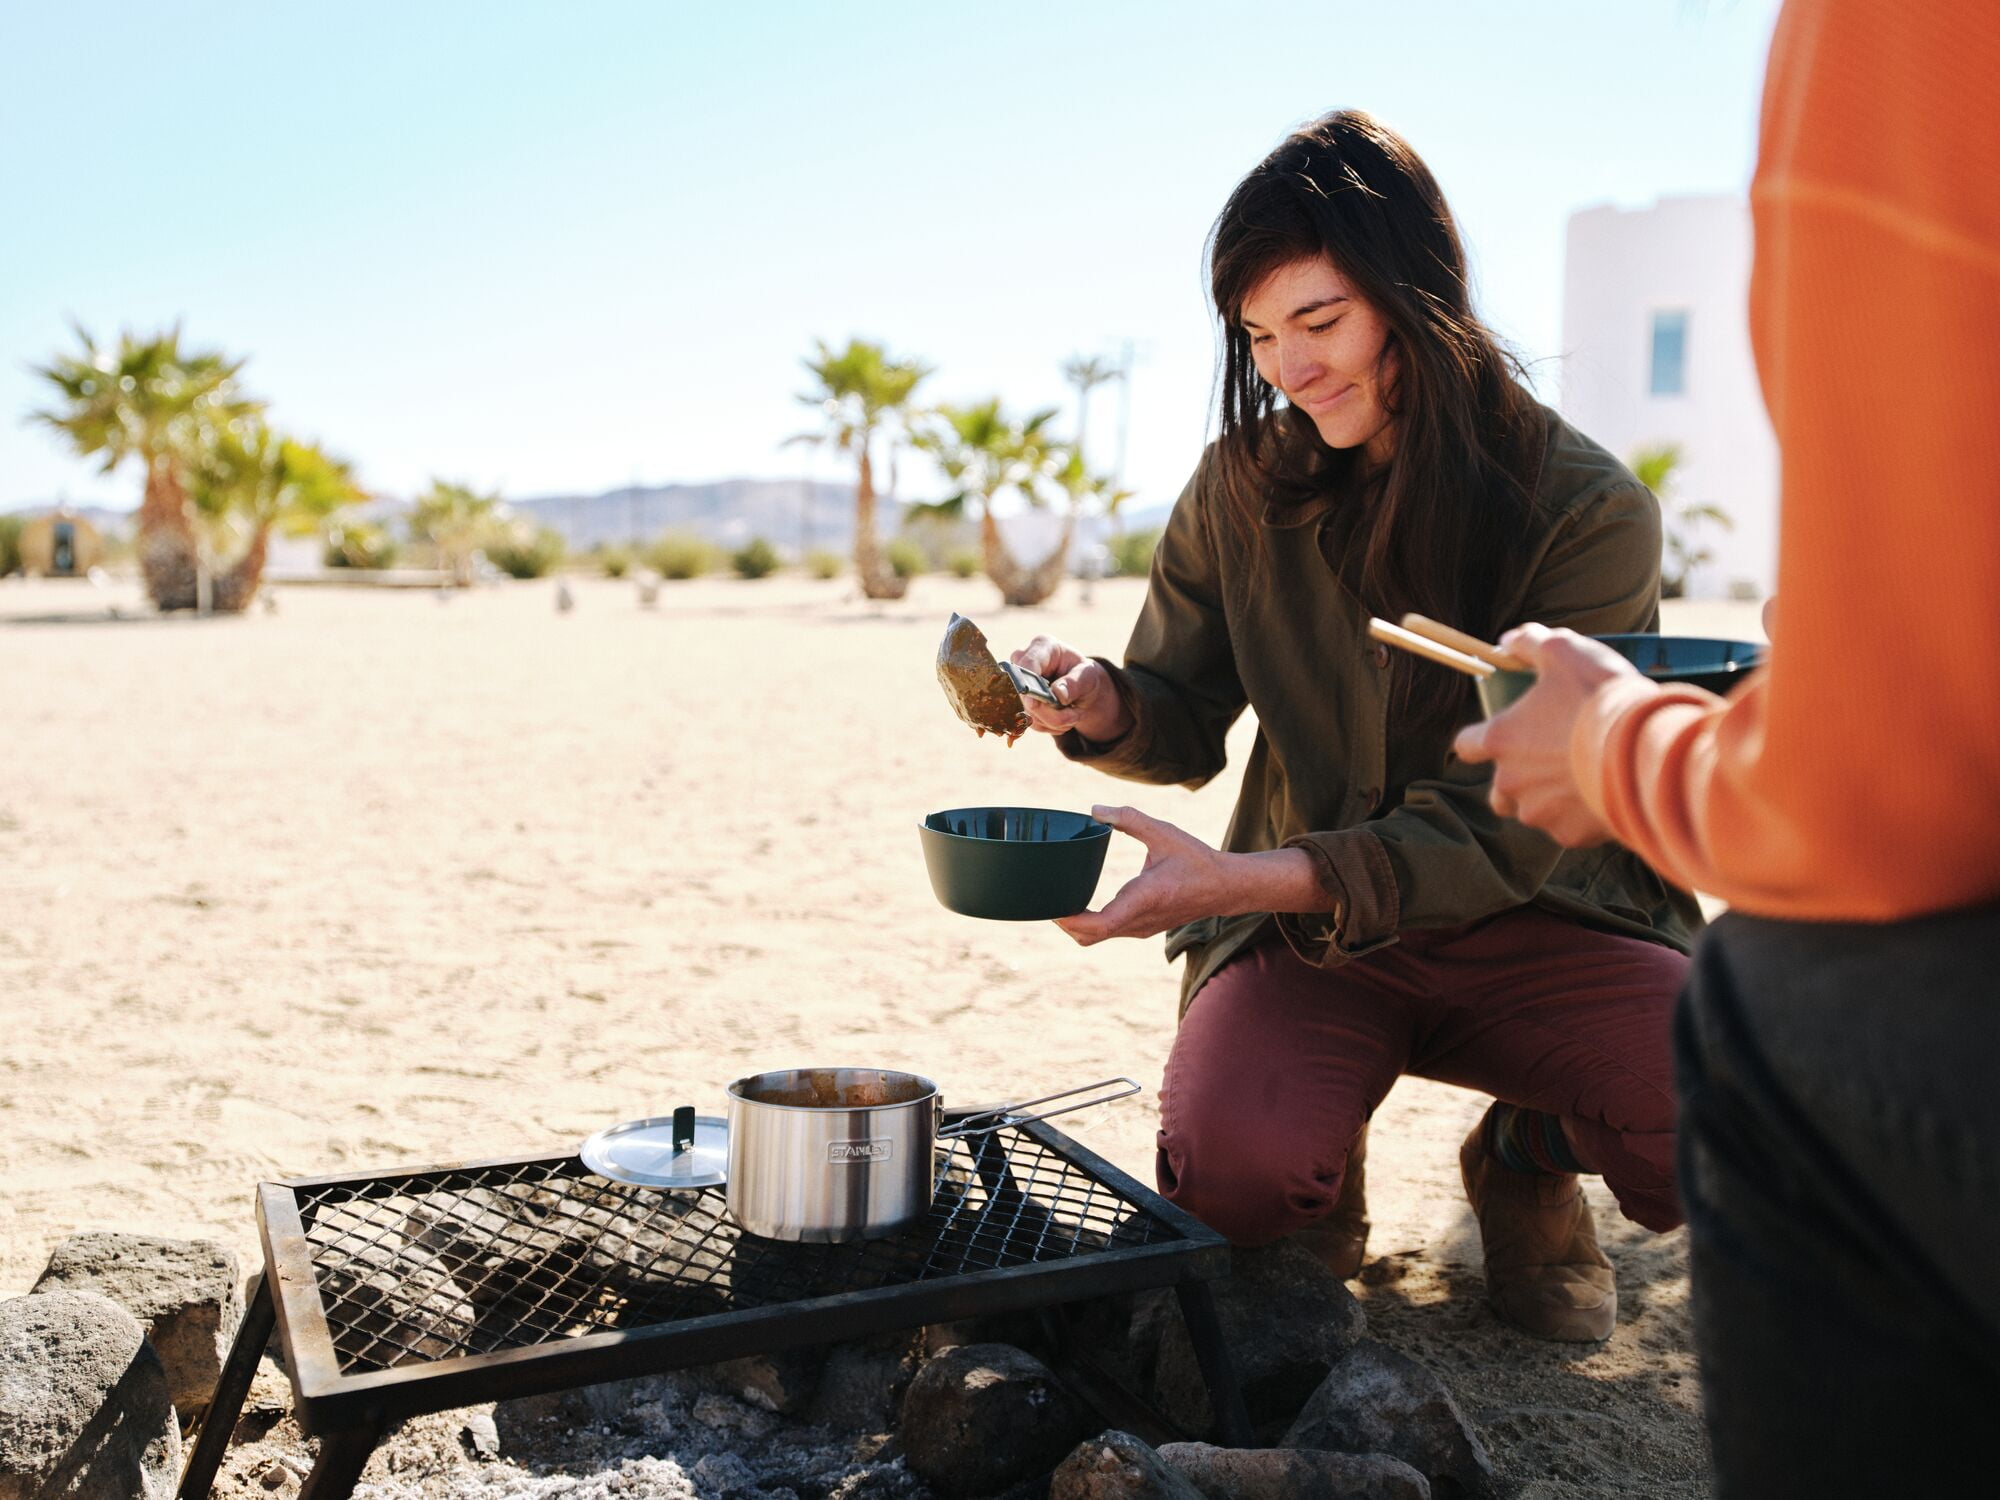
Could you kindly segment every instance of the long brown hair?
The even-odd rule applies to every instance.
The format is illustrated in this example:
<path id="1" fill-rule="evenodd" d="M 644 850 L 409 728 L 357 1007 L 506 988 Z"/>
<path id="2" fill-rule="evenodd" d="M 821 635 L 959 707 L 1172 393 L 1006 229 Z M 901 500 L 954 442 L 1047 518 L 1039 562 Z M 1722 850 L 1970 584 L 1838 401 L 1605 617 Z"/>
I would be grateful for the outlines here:
<path id="1" fill-rule="evenodd" d="M 1350 496 L 1365 509 L 1353 534 L 1360 553 L 1358 583 L 1369 608 L 1392 619 L 1410 609 L 1490 638 L 1522 558 L 1545 427 L 1541 409 L 1523 386 L 1520 362 L 1474 314 L 1458 230 L 1434 177 L 1406 141 L 1364 112 L 1343 109 L 1295 131 L 1240 182 L 1214 224 L 1209 245 L 1212 296 L 1222 329 L 1217 459 L 1240 524 L 1260 526 L 1266 504 L 1299 504 L 1326 493 Z M 1297 260 L 1326 257 L 1389 324 L 1382 358 L 1395 372 L 1382 388 L 1395 426 L 1395 449 L 1385 471 L 1363 480 L 1361 449 L 1331 450 L 1256 372 L 1242 318 L 1244 302 L 1272 272 Z M 1441 720 L 1461 707 L 1464 687 L 1443 671 L 1413 671 L 1399 662 L 1393 703 L 1399 714 L 1421 724 Z"/>

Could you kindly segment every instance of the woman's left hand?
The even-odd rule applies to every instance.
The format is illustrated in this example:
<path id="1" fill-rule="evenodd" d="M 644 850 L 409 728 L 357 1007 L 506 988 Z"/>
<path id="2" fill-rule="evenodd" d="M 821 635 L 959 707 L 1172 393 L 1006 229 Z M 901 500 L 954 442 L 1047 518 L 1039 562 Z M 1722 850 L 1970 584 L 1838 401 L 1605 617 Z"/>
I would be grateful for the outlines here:
<path id="1" fill-rule="evenodd" d="M 1141 873 L 1126 884 L 1101 910 L 1058 919 L 1056 924 L 1082 946 L 1089 946 L 1112 937 L 1150 937 L 1197 918 L 1230 913 L 1232 906 L 1228 856 L 1182 830 L 1129 807 L 1094 806 L 1092 817 L 1143 842 L 1148 853 Z"/>
<path id="2" fill-rule="evenodd" d="M 1637 671 L 1612 649 L 1575 633 L 1531 624 L 1506 633 L 1500 645 L 1528 662 L 1538 675 L 1535 685 L 1504 712 L 1460 731 L 1453 746 L 1460 757 L 1472 763 L 1493 762 L 1496 769 L 1489 798 L 1494 811 L 1546 832 L 1566 847 L 1582 847 L 1607 841 L 1614 836 L 1581 795 L 1572 769 L 1571 744 L 1576 722 L 1594 693 L 1606 682 Z"/>

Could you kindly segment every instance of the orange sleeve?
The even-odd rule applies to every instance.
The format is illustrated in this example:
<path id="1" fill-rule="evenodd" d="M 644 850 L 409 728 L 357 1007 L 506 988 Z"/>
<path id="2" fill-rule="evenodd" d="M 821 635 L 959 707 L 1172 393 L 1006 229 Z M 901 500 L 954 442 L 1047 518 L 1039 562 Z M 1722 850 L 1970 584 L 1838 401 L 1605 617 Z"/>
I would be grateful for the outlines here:
<path id="1" fill-rule="evenodd" d="M 1600 696 L 1578 727 L 1571 756 L 1586 795 L 1620 839 L 1669 877 L 1754 913 L 1791 919 L 1884 920 L 2000 899 L 2000 371 L 2000 7 L 1989 0 L 1789 0 L 1774 36 L 1752 200 L 1756 237 L 1750 313 L 1759 373 L 1781 449 L 1780 612 L 1768 664 L 1728 700 L 1621 680 Z"/>

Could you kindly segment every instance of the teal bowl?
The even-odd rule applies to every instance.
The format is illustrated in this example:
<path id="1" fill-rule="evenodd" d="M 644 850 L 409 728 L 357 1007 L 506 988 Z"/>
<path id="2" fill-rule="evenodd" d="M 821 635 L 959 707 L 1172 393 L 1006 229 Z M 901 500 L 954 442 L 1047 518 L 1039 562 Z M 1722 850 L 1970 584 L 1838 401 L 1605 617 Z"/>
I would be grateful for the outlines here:
<path id="1" fill-rule="evenodd" d="M 1645 675 L 1654 681 L 1687 683 L 1724 695 L 1761 662 L 1765 648 L 1754 643 L 1717 639 L 1632 633 L 1600 635 L 1592 638 L 1612 648 Z M 1523 696 L 1536 680 L 1533 672 L 1498 670 L 1477 681 L 1478 695 L 1485 715 L 1491 718 Z"/>
<path id="2" fill-rule="evenodd" d="M 1111 827 L 1078 813 L 1035 808 L 973 807 L 931 813 L 920 826 L 924 857 L 934 893 L 945 908 L 963 915 L 1005 921 L 1034 921 L 1074 915 L 1089 908 L 1110 841 Z"/>
<path id="3" fill-rule="evenodd" d="M 1594 637 L 1615 650 L 1646 675 L 1656 681 L 1687 683 L 1724 695 L 1761 662 L 1766 648 L 1760 645 L 1733 640 L 1641 634 L 1613 634 Z"/>
<path id="4" fill-rule="evenodd" d="M 1526 693 L 1537 681 L 1535 672 L 1497 669 L 1476 681 L 1477 691 L 1485 715 L 1490 718 L 1504 710 Z"/>

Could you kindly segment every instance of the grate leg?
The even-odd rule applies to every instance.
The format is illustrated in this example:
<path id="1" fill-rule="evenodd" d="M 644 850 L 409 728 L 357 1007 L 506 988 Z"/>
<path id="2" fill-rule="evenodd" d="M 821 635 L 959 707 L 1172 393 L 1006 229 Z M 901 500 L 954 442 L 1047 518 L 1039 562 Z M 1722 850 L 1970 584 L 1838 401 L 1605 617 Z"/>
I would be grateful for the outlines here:
<path id="1" fill-rule="evenodd" d="M 1209 1286 L 1202 1282 L 1184 1282 L 1175 1288 L 1193 1348 L 1216 1418 L 1222 1446 L 1241 1448 L 1254 1447 L 1254 1437 L 1232 1360 L 1220 1325 Z"/>
<path id="2" fill-rule="evenodd" d="M 206 1500 L 252 1383 L 259 1362 L 270 1341 L 274 1323 L 274 1304 L 267 1280 L 260 1273 L 201 1425 L 191 1454 L 184 1468 L 177 1500 Z"/>
<path id="3" fill-rule="evenodd" d="M 348 1500 L 380 1436 L 382 1423 L 379 1418 L 371 1415 L 355 1425 L 326 1431 L 320 1438 L 319 1455 L 301 1491 L 300 1500 Z"/>

